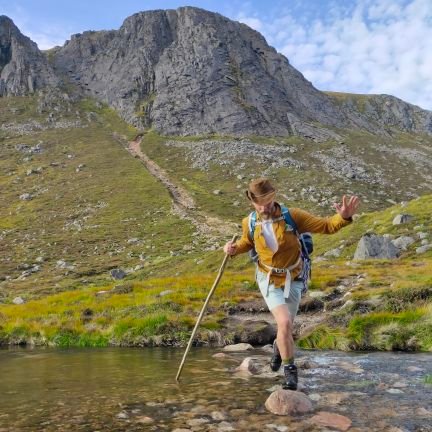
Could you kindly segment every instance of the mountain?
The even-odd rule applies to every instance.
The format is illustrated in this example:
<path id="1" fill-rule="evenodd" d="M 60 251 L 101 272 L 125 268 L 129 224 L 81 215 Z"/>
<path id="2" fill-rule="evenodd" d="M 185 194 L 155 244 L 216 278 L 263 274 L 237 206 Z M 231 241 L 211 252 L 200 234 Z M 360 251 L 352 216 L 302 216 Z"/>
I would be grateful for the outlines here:
<path id="1" fill-rule="evenodd" d="M 385 135 L 395 130 L 432 133 L 432 113 L 398 100 L 376 95 L 363 111 L 356 104 L 319 91 L 257 32 L 245 25 L 228 19 L 218 14 L 191 7 L 183 7 L 176 10 L 160 10 L 137 13 L 126 19 L 119 30 L 105 31 L 90 31 L 74 35 L 61 47 L 51 50 L 49 63 L 31 42 L 20 34 L 11 21 L 5 18 L 0 23 L 2 38 L 2 87 L 9 89 L 2 94 L 23 94 L 46 85 L 57 85 L 51 64 L 58 77 L 74 83 L 86 95 L 106 103 L 118 111 L 123 119 L 139 128 L 151 127 L 163 135 L 199 135 L 213 133 L 222 135 L 299 136 L 321 141 L 330 139 L 341 140 L 341 129 L 365 130 L 374 134 Z M 5 36 L 10 33 L 8 29 L 12 29 L 12 44 Z"/>
<path id="2" fill-rule="evenodd" d="M 41 53 L 36 44 L 27 37 L 21 34 L 19 30 L 14 24 L 12 20 L 2 14 L 0 17 L 0 96 L 21 95 L 29 94 L 46 87 L 57 87 L 60 81 L 53 69 L 49 64 L 45 55 Z"/>
<path id="3" fill-rule="evenodd" d="M 355 95 L 319 92 L 254 30 L 212 13 L 193 8 L 181 8 L 175 11 L 156 11 L 137 14 L 127 19 L 120 30 L 76 34 L 66 45 L 43 53 L 4 16 L 0 21 L 1 72 L 0 123 L 0 302 L 22 295 L 27 299 L 111 279 L 110 270 L 117 268 L 146 277 L 153 272 L 196 271 L 198 261 L 206 269 L 218 261 L 219 247 L 237 231 L 236 225 L 251 207 L 243 194 L 250 179 L 263 175 L 274 179 L 280 201 L 324 216 L 333 213 L 332 204 L 344 194 L 357 194 L 362 202 L 362 211 L 379 210 L 432 192 L 432 134 L 419 133 L 430 131 L 430 113 L 391 96 Z M 137 156 L 140 149 L 145 167 L 124 149 Z M 186 203 L 180 207 L 178 196 Z"/>

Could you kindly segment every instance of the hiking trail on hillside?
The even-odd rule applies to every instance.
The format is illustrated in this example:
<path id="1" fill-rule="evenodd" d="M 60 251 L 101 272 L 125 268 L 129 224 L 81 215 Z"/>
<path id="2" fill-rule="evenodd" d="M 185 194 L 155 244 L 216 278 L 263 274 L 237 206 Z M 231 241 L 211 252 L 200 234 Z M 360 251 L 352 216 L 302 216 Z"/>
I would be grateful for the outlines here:
<path id="1" fill-rule="evenodd" d="M 231 222 L 227 222 L 215 216 L 210 216 L 204 212 L 198 209 L 194 200 L 187 190 L 182 187 L 177 185 L 171 180 L 166 172 L 155 162 L 148 157 L 142 150 L 140 145 L 144 137 L 138 136 L 135 140 L 128 142 L 127 150 L 133 156 L 141 161 L 150 173 L 162 183 L 167 189 L 172 199 L 173 205 L 172 211 L 181 218 L 187 220 L 193 224 L 199 233 L 209 242 L 215 242 L 230 236 L 239 230 L 238 225 Z"/>

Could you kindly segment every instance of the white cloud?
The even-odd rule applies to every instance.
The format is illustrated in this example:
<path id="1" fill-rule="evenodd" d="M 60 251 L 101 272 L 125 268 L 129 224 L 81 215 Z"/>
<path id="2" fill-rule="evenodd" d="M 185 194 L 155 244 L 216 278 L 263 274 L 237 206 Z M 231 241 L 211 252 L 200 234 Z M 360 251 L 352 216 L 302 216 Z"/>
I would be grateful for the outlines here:
<path id="1" fill-rule="evenodd" d="M 51 48 L 55 46 L 60 46 L 64 44 L 66 40 L 70 38 L 70 34 L 65 33 L 61 35 L 58 31 L 51 29 L 45 28 L 44 32 L 33 32 L 32 30 L 28 30 L 20 28 L 21 32 L 38 44 L 39 49 L 44 50 Z"/>
<path id="2" fill-rule="evenodd" d="M 262 23 L 260 19 L 253 17 L 239 17 L 238 20 L 239 21 L 244 24 L 245 24 L 254 29 L 258 31 L 261 31 L 262 29 Z"/>
<path id="3" fill-rule="evenodd" d="M 0 3 L 2 9 L 1 13 L 12 19 L 14 23 L 19 29 L 21 33 L 28 37 L 38 45 L 39 49 L 48 49 L 58 45 L 63 45 L 66 40 L 70 38 L 71 30 L 70 28 L 63 25 L 57 25 L 47 24 L 40 21 L 35 22 L 35 21 L 24 8 L 17 4 L 13 5 L 4 5 Z"/>
<path id="4" fill-rule="evenodd" d="M 262 33 L 271 45 L 287 57 L 292 65 L 298 69 L 319 89 L 360 93 L 384 93 L 391 94 L 427 109 L 432 109 L 432 2 L 428 0 L 358 0 L 355 7 L 351 10 L 332 4 L 324 21 L 316 11 L 315 17 L 306 25 L 289 11 L 267 18 L 258 19 L 241 12 L 236 17 Z"/>

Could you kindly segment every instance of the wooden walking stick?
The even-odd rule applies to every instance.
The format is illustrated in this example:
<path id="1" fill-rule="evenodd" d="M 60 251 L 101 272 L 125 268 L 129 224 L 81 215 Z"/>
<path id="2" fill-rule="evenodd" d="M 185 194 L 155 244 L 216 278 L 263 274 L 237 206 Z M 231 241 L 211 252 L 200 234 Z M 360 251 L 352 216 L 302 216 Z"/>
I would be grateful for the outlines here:
<path id="1" fill-rule="evenodd" d="M 201 311 L 198 317 L 197 321 L 193 330 L 181 363 L 176 376 L 176 381 L 178 381 L 185 362 L 186 357 L 192 345 L 195 334 L 202 319 L 207 306 L 221 278 L 228 259 L 230 255 L 226 254 L 214 283 L 208 295 Z M 238 235 L 236 233 L 231 240 L 233 242 L 237 239 Z"/>

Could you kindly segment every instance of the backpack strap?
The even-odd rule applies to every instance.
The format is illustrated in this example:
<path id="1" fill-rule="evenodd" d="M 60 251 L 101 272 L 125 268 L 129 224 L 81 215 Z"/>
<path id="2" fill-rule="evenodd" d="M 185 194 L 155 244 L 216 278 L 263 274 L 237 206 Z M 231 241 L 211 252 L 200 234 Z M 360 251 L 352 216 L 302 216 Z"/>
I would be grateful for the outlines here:
<path id="1" fill-rule="evenodd" d="M 288 208 L 283 206 L 281 206 L 281 208 L 282 214 L 286 224 L 288 224 L 293 230 L 302 246 L 302 253 L 309 261 L 310 259 L 309 254 L 307 250 L 307 249 L 303 235 L 300 235 L 299 230 L 298 232 L 297 226 L 290 213 Z"/>
<path id="2" fill-rule="evenodd" d="M 285 221 L 285 223 L 291 227 L 296 235 L 298 236 L 299 235 L 298 231 L 297 226 L 290 213 L 288 208 L 283 206 L 281 206 L 281 210 L 283 218 Z"/>
<path id="3" fill-rule="evenodd" d="M 256 224 L 256 220 L 257 216 L 256 211 L 252 211 L 249 215 L 249 221 L 248 219 L 249 228 L 249 232 L 252 242 L 254 241 L 254 233 Z"/>

